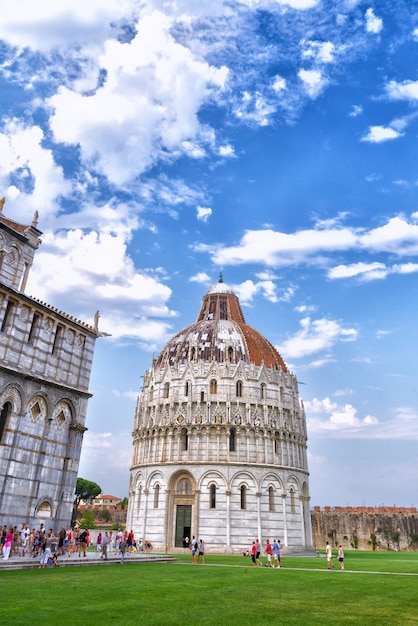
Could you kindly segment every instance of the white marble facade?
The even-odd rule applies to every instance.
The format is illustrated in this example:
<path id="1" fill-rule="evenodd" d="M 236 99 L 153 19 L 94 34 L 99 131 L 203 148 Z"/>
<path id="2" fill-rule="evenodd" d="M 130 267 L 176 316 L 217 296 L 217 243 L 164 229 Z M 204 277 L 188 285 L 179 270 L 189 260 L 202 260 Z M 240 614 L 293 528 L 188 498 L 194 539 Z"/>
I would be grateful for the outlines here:
<path id="1" fill-rule="evenodd" d="M 204 296 L 197 321 L 175 335 L 169 342 L 144 376 L 144 385 L 136 407 L 133 437 L 133 448 L 127 525 L 137 537 L 149 541 L 158 549 L 182 548 L 184 537 L 204 539 L 207 551 L 237 553 L 249 548 L 253 540 L 280 539 L 284 547 L 291 551 L 310 549 L 312 545 L 309 499 L 306 420 L 302 403 L 299 398 L 297 381 L 273 346 L 262 335 L 246 324 L 237 298 L 222 279 Z"/>
<path id="2" fill-rule="evenodd" d="M 27 523 L 32 527 L 42 523 L 57 530 L 70 523 L 86 416 L 87 402 L 90 395 L 88 389 L 95 341 L 98 335 L 97 325 L 93 327 L 47 304 L 25 294 L 26 283 L 40 239 L 41 232 L 37 229 L 37 214 L 31 224 L 23 225 L 5 217 L 1 205 L 0 212 L 0 520 L 2 525 Z"/>

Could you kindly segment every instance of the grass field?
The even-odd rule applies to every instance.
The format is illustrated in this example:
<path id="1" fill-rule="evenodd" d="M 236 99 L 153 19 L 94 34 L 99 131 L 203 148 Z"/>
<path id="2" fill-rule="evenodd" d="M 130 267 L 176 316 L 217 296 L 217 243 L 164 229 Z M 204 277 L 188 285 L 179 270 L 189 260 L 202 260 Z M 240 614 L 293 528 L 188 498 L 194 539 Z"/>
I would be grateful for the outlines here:
<path id="1" fill-rule="evenodd" d="M 328 571 L 325 558 L 283 557 L 281 569 L 253 568 L 249 557 L 206 555 L 206 565 L 190 565 L 190 555 L 181 555 L 175 563 L 133 563 L 64 568 L 54 568 L 0 572 L 0 624 L 17 625 L 125 625 L 239 625 L 272 624 L 299 625 L 375 624 L 380 626 L 418 624 L 418 553 L 384 553 L 346 552 L 346 571 Z"/>

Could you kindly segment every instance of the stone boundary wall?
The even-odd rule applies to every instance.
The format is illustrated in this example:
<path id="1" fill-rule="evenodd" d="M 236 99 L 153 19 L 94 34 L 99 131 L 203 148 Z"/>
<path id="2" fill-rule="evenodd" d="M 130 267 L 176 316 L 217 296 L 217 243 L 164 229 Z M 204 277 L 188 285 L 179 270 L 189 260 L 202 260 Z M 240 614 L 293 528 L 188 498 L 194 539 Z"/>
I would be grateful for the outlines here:
<path id="1" fill-rule="evenodd" d="M 313 543 L 315 549 L 324 549 L 327 540 L 334 549 L 340 544 L 346 549 L 397 551 L 401 550 L 418 551 L 418 510 L 414 507 L 405 508 L 397 507 L 322 507 L 315 507 L 311 512 Z"/>

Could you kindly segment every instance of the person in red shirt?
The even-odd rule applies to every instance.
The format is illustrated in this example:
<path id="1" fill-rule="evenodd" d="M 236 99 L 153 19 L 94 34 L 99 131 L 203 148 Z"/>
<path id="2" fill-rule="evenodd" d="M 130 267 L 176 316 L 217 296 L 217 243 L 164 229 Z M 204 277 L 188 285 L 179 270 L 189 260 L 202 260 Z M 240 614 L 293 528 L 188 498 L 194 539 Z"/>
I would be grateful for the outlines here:
<path id="1" fill-rule="evenodd" d="M 256 552 L 257 550 L 256 545 L 254 540 L 251 547 L 251 558 L 253 563 L 255 567 L 257 567 L 256 560 Z"/>
<path id="2" fill-rule="evenodd" d="M 267 563 L 264 565 L 267 567 L 272 567 L 272 553 L 273 551 L 272 546 L 269 541 L 267 538 L 265 550 L 267 557 Z"/>
<path id="3" fill-rule="evenodd" d="M 127 552 L 130 553 L 132 552 L 132 548 L 134 541 L 134 534 L 132 530 L 131 530 L 128 535 L 127 540 Z"/>

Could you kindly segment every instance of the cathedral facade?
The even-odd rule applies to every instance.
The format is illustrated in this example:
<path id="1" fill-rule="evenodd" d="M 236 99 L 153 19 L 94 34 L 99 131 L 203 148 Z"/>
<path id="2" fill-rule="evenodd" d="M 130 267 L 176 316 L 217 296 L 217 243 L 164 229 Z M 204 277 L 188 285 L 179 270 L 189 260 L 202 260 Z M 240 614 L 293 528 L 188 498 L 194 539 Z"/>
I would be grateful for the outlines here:
<path id="1" fill-rule="evenodd" d="M 99 335 L 97 325 L 93 327 L 47 304 L 25 294 L 27 280 L 42 233 L 37 229 L 37 213 L 31 225 L 23 225 L 4 217 L 2 200 L 0 208 L 0 519 L 2 524 L 20 524 L 24 522 L 37 527 L 41 523 L 56 530 L 70 523 L 86 416 L 87 403 L 90 396 L 88 389 L 95 341 Z"/>
<path id="2" fill-rule="evenodd" d="M 138 398 L 134 420 L 133 447 L 127 525 L 137 537 L 151 542 L 155 548 L 171 550 L 182 547 L 185 537 L 203 539 L 208 552 L 238 553 L 249 548 L 253 540 L 279 539 L 288 552 L 313 548 L 309 504 L 309 484 L 306 423 L 303 404 L 299 398 L 297 380 L 272 344 L 256 330 L 246 324 L 238 298 L 221 278 L 203 298 L 196 322 L 182 330 L 170 340 L 145 374 L 142 392 Z"/>

